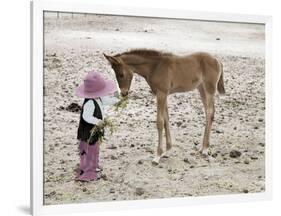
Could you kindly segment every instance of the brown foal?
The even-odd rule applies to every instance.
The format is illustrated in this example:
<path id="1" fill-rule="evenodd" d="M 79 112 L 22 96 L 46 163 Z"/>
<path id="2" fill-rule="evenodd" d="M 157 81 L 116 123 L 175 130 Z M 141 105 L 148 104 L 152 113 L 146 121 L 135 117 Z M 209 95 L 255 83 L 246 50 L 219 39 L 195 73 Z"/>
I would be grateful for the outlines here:
<path id="1" fill-rule="evenodd" d="M 203 143 L 200 151 L 202 154 L 206 154 L 209 146 L 209 140 L 212 123 L 214 119 L 214 96 L 217 89 L 220 94 L 225 94 L 223 75 L 222 63 L 208 53 L 201 52 L 197 52 L 190 55 L 183 56 L 179 56 L 154 50 L 141 49 L 137 49 L 112 56 L 104 55 L 111 65 L 115 73 L 122 96 L 128 95 L 133 75 L 134 72 L 145 78 L 152 91 L 157 96 L 157 116 L 158 144 L 156 154 L 153 163 L 158 165 L 160 158 L 172 147 L 169 125 L 169 117 L 167 105 L 167 96 L 172 93 L 190 91 L 198 88 L 203 103 L 206 115 L 206 122 Z M 163 129 L 165 130 L 166 138 L 166 152 L 163 148 Z"/>

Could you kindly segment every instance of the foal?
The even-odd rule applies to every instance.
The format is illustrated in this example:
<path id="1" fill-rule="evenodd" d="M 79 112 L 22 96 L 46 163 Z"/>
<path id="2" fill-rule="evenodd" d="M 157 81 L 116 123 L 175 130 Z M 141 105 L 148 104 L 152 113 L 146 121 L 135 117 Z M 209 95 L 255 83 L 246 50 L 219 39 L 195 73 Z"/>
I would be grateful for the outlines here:
<path id="1" fill-rule="evenodd" d="M 209 146 L 209 139 L 212 123 L 214 119 L 214 96 L 217 89 L 220 94 L 225 94 L 223 75 L 223 70 L 221 62 L 209 54 L 203 52 L 199 52 L 184 56 L 179 56 L 169 53 L 165 53 L 154 50 L 141 49 L 137 49 L 112 56 L 104 55 L 111 65 L 115 73 L 122 96 L 128 95 L 133 75 L 133 73 L 137 73 L 144 78 L 157 98 L 157 116 L 158 144 L 156 154 L 152 162 L 158 165 L 160 158 L 166 153 L 163 149 L 163 129 L 165 130 L 166 138 L 166 151 L 172 147 L 169 125 L 169 117 L 167 105 L 167 96 L 173 93 L 191 91 L 198 88 L 204 107 L 206 116 L 206 122 L 203 143 L 200 151 L 202 154 L 206 154 Z"/>

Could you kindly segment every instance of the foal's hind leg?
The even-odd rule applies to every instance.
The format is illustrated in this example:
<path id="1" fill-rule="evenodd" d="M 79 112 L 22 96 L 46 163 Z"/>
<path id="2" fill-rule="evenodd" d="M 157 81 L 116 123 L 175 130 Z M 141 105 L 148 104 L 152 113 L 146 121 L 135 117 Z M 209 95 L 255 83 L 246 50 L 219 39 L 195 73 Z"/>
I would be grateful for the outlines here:
<path id="1" fill-rule="evenodd" d="M 165 134 L 166 138 L 166 151 L 170 150 L 172 146 L 170 131 L 169 126 L 169 120 L 168 105 L 166 104 L 165 114 L 164 121 Z"/>
<path id="2" fill-rule="evenodd" d="M 214 111 L 215 113 L 214 106 L 214 101 L 215 87 L 214 89 L 211 85 L 203 87 L 204 86 L 202 86 L 198 88 L 205 110 L 206 118 L 206 122 L 204 134 L 203 143 L 201 148 L 200 151 L 203 154 L 207 154 L 208 149 L 209 145 L 209 141 L 212 123 L 214 119 Z"/>

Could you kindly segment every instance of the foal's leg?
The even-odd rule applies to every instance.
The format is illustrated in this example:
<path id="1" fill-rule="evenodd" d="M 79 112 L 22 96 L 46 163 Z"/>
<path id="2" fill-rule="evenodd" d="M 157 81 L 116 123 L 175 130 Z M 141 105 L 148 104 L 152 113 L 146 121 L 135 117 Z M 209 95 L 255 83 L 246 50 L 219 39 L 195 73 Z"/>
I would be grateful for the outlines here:
<path id="1" fill-rule="evenodd" d="M 170 131 L 169 126 L 169 117 L 168 108 L 168 104 L 166 104 L 165 111 L 164 125 L 166 138 L 166 151 L 170 150 L 172 146 Z"/>
<path id="2" fill-rule="evenodd" d="M 158 164 L 163 153 L 163 131 L 165 115 L 165 108 L 167 99 L 167 95 L 163 93 L 158 93 L 157 96 L 157 120 L 158 138 L 158 144 L 155 157 L 152 162 L 154 164 Z"/>
<path id="3" fill-rule="evenodd" d="M 198 88 L 200 93 L 201 98 L 203 102 L 205 108 L 206 118 L 206 122 L 204 134 L 203 143 L 201 148 L 200 151 L 203 154 L 207 154 L 208 149 L 209 145 L 209 140 L 211 129 L 212 123 L 214 119 L 214 96 L 215 90 L 211 87 L 208 88 L 208 91 L 204 90 L 207 88 L 201 88 Z"/>

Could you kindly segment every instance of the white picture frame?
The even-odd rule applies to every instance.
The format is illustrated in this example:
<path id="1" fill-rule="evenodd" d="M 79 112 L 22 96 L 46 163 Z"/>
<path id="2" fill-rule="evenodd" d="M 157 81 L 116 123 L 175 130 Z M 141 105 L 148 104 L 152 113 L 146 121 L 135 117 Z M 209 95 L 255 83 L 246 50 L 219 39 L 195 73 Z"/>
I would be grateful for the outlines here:
<path id="1" fill-rule="evenodd" d="M 31 141 L 31 207 L 33 215 L 49 214 L 54 213 L 65 213 L 90 212 L 108 210 L 117 210 L 169 206 L 195 205 L 198 204 L 211 204 L 225 202 L 239 202 L 259 200 L 271 200 L 272 188 L 271 178 L 272 174 L 271 167 L 272 155 L 271 124 L 272 120 L 271 83 L 271 32 L 272 20 L 270 16 L 265 16 L 237 14 L 201 12 L 197 12 L 182 10 L 174 10 L 143 8 L 138 8 L 119 6 L 111 6 L 94 4 L 89 1 L 67 3 L 58 1 L 38 1 L 31 2 L 31 22 L 32 26 L 31 39 L 31 64 L 32 68 L 31 75 L 31 81 L 32 85 L 31 90 Z M 75 204 L 53 205 L 44 206 L 43 203 L 43 11 L 58 11 L 63 12 L 88 13 L 150 17 L 187 19 L 213 21 L 252 23 L 265 24 L 266 33 L 266 115 L 266 148 L 265 152 L 266 164 L 266 189 L 264 193 L 248 194 L 226 195 L 199 197 L 171 198 L 167 199 L 140 200 L 136 201 L 120 201 L 91 203 Z"/>

